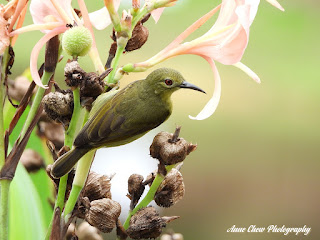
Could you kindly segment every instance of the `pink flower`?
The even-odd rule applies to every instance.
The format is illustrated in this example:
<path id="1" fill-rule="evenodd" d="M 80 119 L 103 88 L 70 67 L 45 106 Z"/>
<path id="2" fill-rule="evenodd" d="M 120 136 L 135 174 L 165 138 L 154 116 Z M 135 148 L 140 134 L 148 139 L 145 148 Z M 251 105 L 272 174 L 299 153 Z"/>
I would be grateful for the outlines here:
<path id="1" fill-rule="evenodd" d="M 175 56 L 186 54 L 194 54 L 203 57 L 210 65 L 214 73 L 215 81 L 215 89 L 212 97 L 201 112 L 195 117 L 189 117 L 192 119 L 202 120 L 207 118 L 213 114 L 217 107 L 220 99 L 221 91 L 221 81 L 220 76 L 214 62 L 214 60 L 226 65 L 233 65 L 239 68 L 245 72 L 257 82 L 260 83 L 259 77 L 245 65 L 240 62 L 248 43 L 250 27 L 256 15 L 258 8 L 259 0 L 222 0 L 221 9 L 217 20 L 211 29 L 202 36 L 189 42 L 181 43 L 183 40 L 204 23 L 219 10 L 220 6 L 215 8 L 198 20 L 188 28 L 169 45 L 155 56 L 144 62 L 135 64 L 133 66 L 135 70 L 144 70 L 158 63 Z M 275 5 L 278 3 L 274 0 L 267 0 Z"/>
<path id="2" fill-rule="evenodd" d="M 79 26 L 83 25 L 91 31 L 94 40 L 94 37 L 92 29 L 87 10 L 85 5 L 84 0 L 78 0 L 79 5 L 83 16 L 83 21 L 78 17 L 71 5 L 71 0 L 32 0 L 30 6 L 30 12 L 33 18 L 34 24 L 24 27 L 12 32 L 10 35 L 11 36 L 17 35 L 27 31 L 39 30 L 47 34 L 41 38 L 35 46 L 32 51 L 30 59 L 30 68 L 31 74 L 35 83 L 41 87 L 46 87 L 41 82 L 37 69 L 37 61 L 39 53 L 41 49 L 45 44 L 49 40 L 53 37 L 64 32 L 68 29 L 67 24 L 74 24 L 74 22 Z M 104 68 L 102 64 L 94 41 L 92 47 L 91 55 L 94 59 L 94 63 L 97 70 L 104 71 Z M 97 17 L 96 20 L 100 20 Z"/>

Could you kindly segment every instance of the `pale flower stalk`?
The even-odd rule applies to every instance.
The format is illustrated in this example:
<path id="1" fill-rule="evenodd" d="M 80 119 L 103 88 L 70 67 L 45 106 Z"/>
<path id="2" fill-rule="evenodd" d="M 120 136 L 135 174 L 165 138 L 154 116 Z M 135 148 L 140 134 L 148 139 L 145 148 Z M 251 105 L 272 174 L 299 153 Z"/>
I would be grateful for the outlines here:
<path id="1" fill-rule="evenodd" d="M 189 42 L 182 43 L 188 36 L 203 24 L 210 18 L 220 9 L 220 5 L 212 10 L 194 23 L 181 34 L 170 44 L 164 49 L 148 60 L 144 62 L 124 66 L 122 70 L 126 72 L 135 71 L 144 71 L 153 66 L 165 60 L 179 55 L 192 54 L 200 56 L 206 60 L 210 65 L 214 74 L 215 89 L 212 97 L 200 113 L 195 117 L 190 117 L 191 119 L 202 120 L 211 116 L 215 111 L 219 102 L 221 94 L 221 80 L 217 69 L 214 62 L 214 60 L 226 65 L 233 65 L 242 70 L 257 82 L 260 83 L 259 77 L 247 66 L 240 62 L 249 41 L 249 37 L 250 27 L 256 15 L 260 0 L 222 0 L 221 9 L 218 17 L 212 28 L 206 33 L 200 37 Z M 284 9 L 274 0 L 267 1 L 281 10 Z"/>

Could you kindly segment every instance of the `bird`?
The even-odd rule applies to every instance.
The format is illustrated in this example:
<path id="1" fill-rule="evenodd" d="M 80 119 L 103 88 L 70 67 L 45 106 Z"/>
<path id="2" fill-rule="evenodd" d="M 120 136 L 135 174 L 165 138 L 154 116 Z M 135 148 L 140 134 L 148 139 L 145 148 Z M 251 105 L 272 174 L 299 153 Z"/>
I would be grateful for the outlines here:
<path id="1" fill-rule="evenodd" d="M 96 99 L 90 112 L 88 120 L 75 138 L 72 149 L 57 159 L 54 163 L 51 170 L 51 175 L 55 178 L 59 178 L 68 173 L 82 156 L 88 152 L 103 147 L 111 147 L 123 145 L 138 139 L 149 131 L 157 127 L 168 119 L 172 112 L 172 104 L 171 97 L 172 93 L 182 88 L 191 89 L 205 93 L 202 89 L 186 81 L 180 73 L 176 70 L 168 68 L 159 68 L 150 73 L 144 80 L 138 80 L 131 83 L 122 89 L 109 92 L 102 94 Z"/>

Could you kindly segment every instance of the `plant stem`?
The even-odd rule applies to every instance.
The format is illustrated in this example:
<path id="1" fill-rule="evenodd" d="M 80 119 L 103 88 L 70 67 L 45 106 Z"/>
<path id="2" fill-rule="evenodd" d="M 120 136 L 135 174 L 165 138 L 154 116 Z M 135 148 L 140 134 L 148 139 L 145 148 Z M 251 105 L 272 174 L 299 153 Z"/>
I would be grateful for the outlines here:
<path id="1" fill-rule="evenodd" d="M 80 110 L 81 109 L 80 102 L 80 92 L 79 88 L 75 88 L 77 89 L 73 90 L 74 108 L 71 121 L 70 122 L 68 129 L 65 134 L 65 146 L 67 146 L 70 148 L 72 147 L 75 135 L 75 131 L 77 127 L 77 123 L 79 122 Z"/>
<path id="2" fill-rule="evenodd" d="M 81 123 L 81 120 L 79 119 L 81 107 L 80 104 L 80 93 L 79 88 L 77 88 L 73 90 L 74 107 L 71 121 L 70 122 L 68 130 L 65 132 L 65 136 L 64 145 L 70 148 L 72 147 L 75 136 L 76 135 L 79 123 Z M 61 177 L 59 181 L 59 185 L 57 197 L 55 204 L 54 211 L 55 213 L 55 209 L 59 207 L 62 213 L 62 211 L 64 206 L 66 189 L 67 187 L 68 174 L 67 174 L 62 177 Z M 46 237 L 48 240 L 51 234 L 51 233 L 54 215 L 53 216 L 50 223 Z"/>
<path id="3" fill-rule="evenodd" d="M 20 139 L 23 139 L 24 136 L 34 117 L 41 103 L 41 101 L 46 90 L 46 89 L 39 87 L 38 87 L 34 100 L 31 107 L 24 125 L 22 131 L 21 129 Z M 41 79 L 43 85 L 47 85 L 54 72 L 50 72 L 44 71 L 43 75 Z"/>
<path id="4" fill-rule="evenodd" d="M 83 156 L 79 161 L 77 167 L 75 176 L 70 194 L 65 206 L 65 207 L 62 218 L 63 217 L 65 221 L 65 223 L 67 223 L 69 219 L 77 201 L 81 191 L 83 188 L 85 184 L 90 168 L 92 162 L 96 151 L 92 150 Z"/>
<path id="5" fill-rule="evenodd" d="M 117 50 L 114 58 L 112 62 L 111 68 L 113 68 L 113 69 L 109 75 L 108 75 L 107 79 L 107 83 L 110 84 L 115 84 L 118 82 L 114 80 L 114 77 L 117 69 L 116 69 L 119 63 L 120 58 L 123 53 L 123 52 L 125 48 L 126 44 L 123 46 L 119 46 L 118 44 L 117 49 Z"/>
<path id="6" fill-rule="evenodd" d="M 67 223 L 70 216 L 71 211 L 72 212 L 77 201 L 80 193 L 86 181 L 89 170 L 95 154 L 95 151 L 91 151 L 81 158 L 78 163 L 75 176 L 74 179 L 72 188 L 68 199 L 66 203 L 64 211 L 62 215 L 62 219 L 65 218 L 65 223 Z M 89 113 L 90 112 L 86 111 L 84 117 L 82 126 L 83 124 L 84 126 L 89 117 Z M 82 121 L 77 121 L 80 122 Z"/>
<path id="7" fill-rule="evenodd" d="M 2 179 L 0 182 L 1 183 L 0 186 L 1 202 L 0 207 L 0 240 L 7 240 L 8 238 L 8 213 L 9 191 L 11 180 Z"/>
<path id="8" fill-rule="evenodd" d="M 158 188 L 164 179 L 166 177 L 158 173 L 155 178 L 147 194 L 141 202 L 131 211 L 130 211 L 128 216 L 123 226 L 126 230 L 128 229 L 131 217 L 140 209 L 148 206 L 150 202 L 154 199 L 154 196 Z M 168 173 L 172 170 L 171 169 L 175 167 L 175 165 L 168 165 L 170 166 L 166 166 L 167 173 Z"/>
<path id="9" fill-rule="evenodd" d="M 9 49 L 7 48 L 4 53 L 1 57 L 1 64 L 0 87 L 0 172 L 5 163 L 5 154 L 4 133 L 4 121 L 3 117 L 4 95 L 4 84 L 9 54 L 8 51 Z M 9 205 L 8 207 L 9 199 L 9 191 L 11 180 L 4 179 L 0 179 L 0 240 L 8 240 L 8 217 Z"/>

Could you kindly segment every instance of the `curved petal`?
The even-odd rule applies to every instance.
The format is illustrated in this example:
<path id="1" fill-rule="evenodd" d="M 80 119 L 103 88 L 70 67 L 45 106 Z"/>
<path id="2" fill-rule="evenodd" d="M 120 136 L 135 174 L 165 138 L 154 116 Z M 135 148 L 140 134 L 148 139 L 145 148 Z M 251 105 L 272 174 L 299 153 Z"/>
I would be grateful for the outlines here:
<path id="1" fill-rule="evenodd" d="M 198 42 L 188 53 L 203 55 L 227 65 L 234 64 L 240 61 L 248 44 L 249 38 L 249 29 L 256 15 L 259 3 L 259 0 L 244 0 L 240 1 L 230 0 L 225 0 L 222 5 L 220 13 L 214 26 L 203 36 L 191 42 L 191 44 Z M 221 28 L 226 30 L 221 32 Z M 227 28 L 228 26 L 232 26 L 232 28 Z"/>
<path id="2" fill-rule="evenodd" d="M 261 82 L 261 81 L 258 75 L 254 72 L 248 67 L 242 63 L 240 62 L 237 63 L 232 65 L 238 68 L 243 71 L 249 76 L 256 82 L 260 84 Z"/>
<path id="3" fill-rule="evenodd" d="M 213 60 L 209 58 L 205 57 L 203 57 L 207 60 L 211 67 L 214 74 L 215 87 L 212 98 L 209 101 L 202 110 L 196 117 L 193 117 L 189 115 L 189 118 L 195 120 L 203 120 L 211 116 L 215 111 L 219 103 L 221 94 L 221 79 L 217 68 Z"/>
<path id="4" fill-rule="evenodd" d="M 109 13 L 106 7 L 104 7 L 100 9 L 91 13 L 89 13 L 89 17 L 92 24 L 97 30 L 102 30 L 106 28 L 107 26 L 111 24 L 111 21 Z M 116 10 L 118 10 L 120 5 L 120 0 L 114 0 L 114 5 Z"/>
<path id="5" fill-rule="evenodd" d="M 31 75 L 35 83 L 39 86 L 43 88 L 47 88 L 47 86 L 44 86 L 41 81 L 38 73 L 37 64 L 38 56 L 41 49 L 46 43 L 48 41 L 55 36 L 66 31 L 68 28 L 65 26 L 61 26 L 63 27 L 54 28 L 56 29 L 52 30 L 41 38 L 34 47 L 31 53 L 30 60 L 30 69 Z"/>
<path id="6" fill-rule="evenodd" d="M 45 18 L 50 15 L 54 17 L 57 21 L 65 23 L 64 22 L 64 21 L 53 5 L 50 0 L 32 0 L 30 6 L 30 12 L 34 23 L 37 24 L 45 24 Z M 61 8 L 63 9 L 70 18 L 72 18 L 71 7 L 71 0 L 56 0 Z M 42 32 L 46 33 L 50 32 L 47 30 L 42 30 Z"/>
<path id="7" fill-rule="evenodd" d="M 164 8 L 159 8 L 152 11 L 151 14 L 151 15 L 156 23 L 159 21 L 160 17 L 162 14 L 165 8 L 163 7 Z"/>

